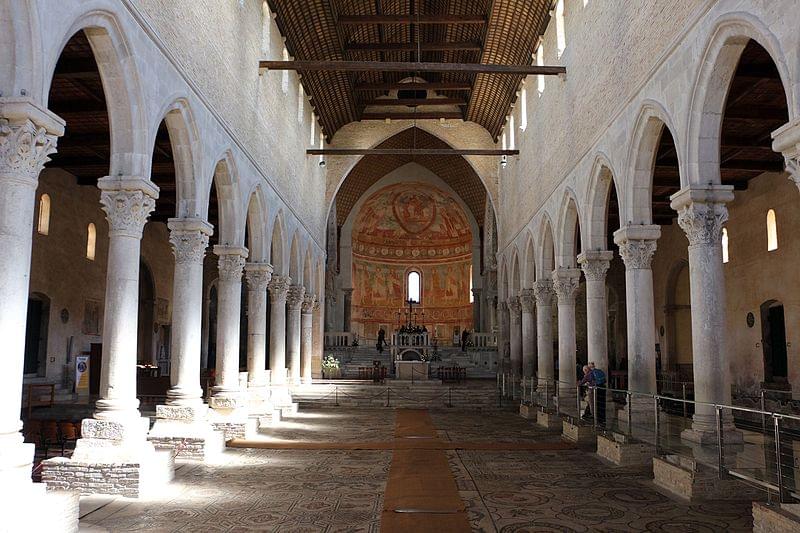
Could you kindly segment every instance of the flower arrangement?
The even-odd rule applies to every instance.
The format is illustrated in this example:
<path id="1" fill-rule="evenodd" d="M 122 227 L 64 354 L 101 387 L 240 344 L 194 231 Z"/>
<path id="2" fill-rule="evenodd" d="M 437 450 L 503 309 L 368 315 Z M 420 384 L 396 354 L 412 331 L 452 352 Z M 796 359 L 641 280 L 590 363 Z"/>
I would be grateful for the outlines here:
<path id="1" fill-rule="evenodd" d="M 340 361 L 333 356 L 329 354 L 323 357 L 321 364 L 322 369 L 326 371 L 330 371 L 339 370 Z"/>

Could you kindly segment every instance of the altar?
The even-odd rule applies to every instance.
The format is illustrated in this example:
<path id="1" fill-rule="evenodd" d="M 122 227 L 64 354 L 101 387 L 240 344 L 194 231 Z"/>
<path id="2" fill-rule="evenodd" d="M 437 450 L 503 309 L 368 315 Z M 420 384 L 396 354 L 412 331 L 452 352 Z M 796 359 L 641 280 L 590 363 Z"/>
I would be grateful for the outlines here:
<path id="1" fill-rule="evenodd" d="M 422 361 L 395 361 L 396 369 L 396 379 L 412 381 L 425 380 L 429 380 L 429 363 Z"/>

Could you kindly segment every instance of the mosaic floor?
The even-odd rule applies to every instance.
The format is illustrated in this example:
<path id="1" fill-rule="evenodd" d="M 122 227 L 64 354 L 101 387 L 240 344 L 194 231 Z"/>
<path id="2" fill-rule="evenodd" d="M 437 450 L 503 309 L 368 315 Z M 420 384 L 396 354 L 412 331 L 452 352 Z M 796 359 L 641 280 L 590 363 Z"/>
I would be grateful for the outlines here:
<path id="1" fill-rule="evenodd" d="M 238 450 L 226 451 L 224 462 L 218 465 L 184 464 L 176 471 L 176 481 L 160 495 L 149 500 L 87 499 L 82 503 L 82 531 L 168 531 L 185 532 L 250 531 L 311 532 L 378 531 L 387 475 L 392 457 L 392 451 Z M 750 501 L 685 504 L 658 493 L 645 469 L 609 467 L 592 454 L 579 450 L 550 452 L 490 451 L 450 451 L 446 452 L 475 531 L 625 531 L 682 532 L 751 531 Z M 305 410 L 283 427 L 270 430 L 270 437 L 314 442 L 387 440 L 394 432 L 394 410 Z M 559 435 L 548 434 L 511 412 L 481 413 L 434 411 L 431 416 L 441 439 L 486 441 L 557 440 Z"/>

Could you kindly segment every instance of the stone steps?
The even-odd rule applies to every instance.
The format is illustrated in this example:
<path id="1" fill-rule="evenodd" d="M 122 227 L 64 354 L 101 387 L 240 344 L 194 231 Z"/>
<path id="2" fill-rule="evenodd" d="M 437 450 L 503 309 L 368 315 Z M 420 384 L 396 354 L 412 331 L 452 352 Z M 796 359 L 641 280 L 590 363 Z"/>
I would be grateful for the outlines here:
<path id="1" fill-rule="evenodd" d="M 395 384 L 389 383 L 385 386 L 355 385 L 351 384 L 335 385 L 321 385 L 294 391 L 292 397 L 304 407 L 333 407 L 337 406 L 370 408 L 407 407 L 427 408 L 450 407 L 464 409 L 494 409 L 498 407 L 497 395 L 493 386 L 482 386 L 471 388 L 459 386 L 450 387 L 434 381 L 412 385 L 401 383 Z"/>

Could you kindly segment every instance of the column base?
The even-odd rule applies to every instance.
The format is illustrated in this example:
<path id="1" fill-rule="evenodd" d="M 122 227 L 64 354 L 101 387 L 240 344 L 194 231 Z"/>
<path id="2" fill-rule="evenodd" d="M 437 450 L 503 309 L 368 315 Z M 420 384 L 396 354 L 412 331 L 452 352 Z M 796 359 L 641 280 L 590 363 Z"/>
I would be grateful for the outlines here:
<path id="1" fill-rule="evenodd" d="M 538 415 L 538 411 L 535 405 L 526 404 L 524 403 L 520 403 L 519 410 L 519 414 L 524 418 L 529 419 L 536 420 Z"/>
<path id="2" fill-rule="evenodd" d="M 258 417 L 272 410 L 273 406 L 270 400 L 270 392 L 269 387 L 265 384 L 252 385 L 252 384 L 247 387 L 246 398 L 248 413 L 252 416 Z"/>
<path id="3" fill-rule="evenodd" d="M 278 426 L 282 419 L 282 415 L 281 410 L 273 407 L 271 410 L 262 415 L 258 419 L 258 430 L 267 429 Z"/>
<path id="4" fill-rule="evenodd" d="M 763 492 L 742 482 L 729 477 L 720 480 L 718 472 L 712 469 L 698 464 L 693 460 L 675 455 L 653 458 L 653 466 L 654 482 L 657 486 L 675 496 L 690 501 L 713 500 L 755 500 L 763 497 Z"/>
<path id="5" fill-rule="evenodd" d="M 568 420 L 563 420 L 562 425 L 562 436 L 571 441 L 578 443 L 596 443 L 593 430 L 591 426 L 581 425 Z"/>
<path id="6" fill-rule="evenodd" d="M 82 423 L 82 438 L 78 440 L 72 458 L 54 458 L 42 462 L 42 479 L 52 490 L 74 490 L 86 495 L 94 494 L 115 495 L 136 498 L 151 494 L 171 481 L 174 474 L 174 464 L 171 452 L 157 451 L 153 444 L 147 441 L 149 418 L 137 418 L 124 421 L 85 419 Z"/>
<path id="7" fill-rule="evenodd" d="M 288 385 L 283 384 L 281 385 L 273 385 L 270 387 L 271 395 L 271 401 L 274 407 L 281 409 L 293 406 L 293 400 Z"/>
<path id="8" fill-rule="evenodd" d="M 603 435 L 597 435 L 597 453 L 601 458 L 611 462 L 618 466 L 634 466 L 649 465 L 652 463 L 654 452 L 653 446 L 648 444 L 637 442 L 632 442 L 627 436 L 617 433 L 613 433 L 611 437 Z"/>
<path id="9" fill-rule="evenodd" d="M 225 441 L 240 438 L 245 438 L 255 432 L 257 419 L 249 418 L 245 401 L 240 398 L 225 398 L 211 397 L 210 402 L 211 408 L 208 419 L 213 429 L 223 433 Z"/>
<path id="10" fill-rule="evenodd" d="M 541 427 L 551 430 L 560 430 L 563 428 L 562 421 L 560 417 L 557 413 L 553 413 L 545 411 L 538 411 L 537 413 L 536 424 Z"/>
<path id="11" fill-rule="evenodd" d="M 681 439 L 700 444 L 717 444 L 718 440 L 718 432 L 716 426 L 701 422 L 698 422 L 696 414 L 692 426 L 692 428 L 681 431 Z M 736 429 L 732 417 L 723 416 L 723 435 L 724 445 L 739 445 L 744 443 L 744 437 L 742 432 Z"/>
<path id="12" fill-rule="evenodd" d="M 166 405 L 158 405 L 156 409 L 156 421 L 148 436 L 148 440 L 152 443 L 156 449 L 170 451 L 177 460 L 193 460 L 211 462 L 218 460 L 225 449 L 225 439 L 223 433 L 216 431 L 208 420 L 208 405 L 193 407 L 182 407 Z"/>
<path id="13" fill-rule="evenodd" d="M 800 504 L 785 504 L 754 502 L 752 507 L 753 521 L 753 529 L 754 533 L 766 533 L 779 532 L 800 531 Z"/>
<path id="14" fill-rule="evenodd" d="M 34 483 L 29 480 L 19 486 L 13 485 L 4 487 L 2 507 L 3 511 L 3 531 L 55 531 L 69 533 L 77 533 L 79 529 L 79 492 L 70 490 L 45 490 L 55 488 L 48 486 L 44 483 Z"/>

